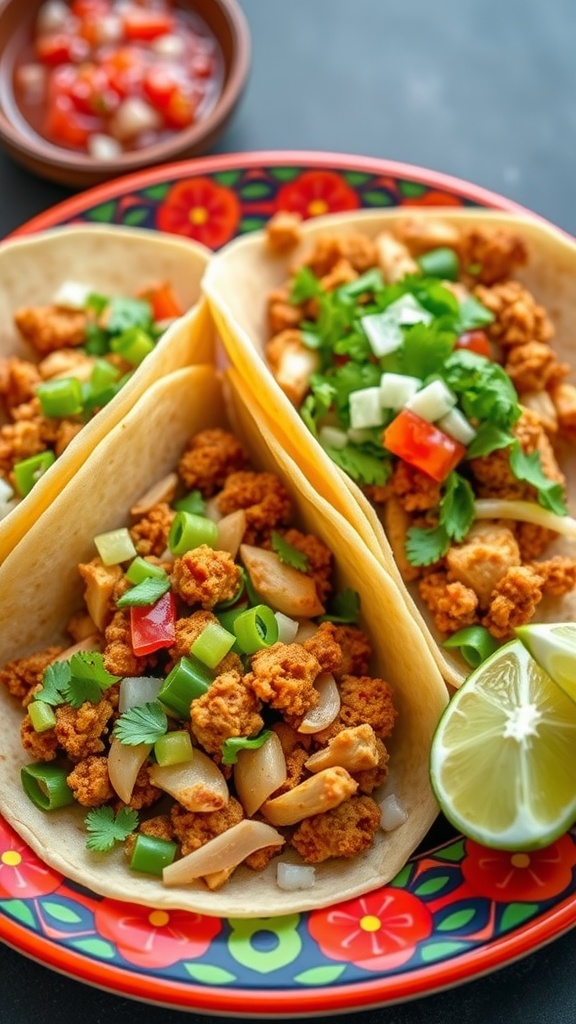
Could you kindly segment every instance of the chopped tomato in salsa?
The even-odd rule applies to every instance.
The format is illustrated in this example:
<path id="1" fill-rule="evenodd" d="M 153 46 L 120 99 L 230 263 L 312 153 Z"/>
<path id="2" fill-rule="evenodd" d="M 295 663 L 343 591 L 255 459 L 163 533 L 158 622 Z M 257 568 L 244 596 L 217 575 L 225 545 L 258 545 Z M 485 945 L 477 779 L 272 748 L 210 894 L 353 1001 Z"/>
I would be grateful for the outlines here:
<path id="1" fill-rule="evenodd" d="M 466 447 L 431 423 L 425 420 L 408 409 L 404 409 L 389 425 L 384 432 L 384 446 L 403 460 L 439 482 L 443 482 L 466 454 Z"/>
<path id="2" fill-rule="evenodd" d="M 32 40 L 21 53 L 15 68 L 14 93 L 19 109 L 33 129 L 53 143 L 106 159 L 151 145 L 193 124 L 212 109 L 222 86 L 222 58 L 216 40 L 199 18 L 172 5 L 169 0 L 75 0 L 67 5 L 55 5 L 46 0 L 38 10 Z"/>

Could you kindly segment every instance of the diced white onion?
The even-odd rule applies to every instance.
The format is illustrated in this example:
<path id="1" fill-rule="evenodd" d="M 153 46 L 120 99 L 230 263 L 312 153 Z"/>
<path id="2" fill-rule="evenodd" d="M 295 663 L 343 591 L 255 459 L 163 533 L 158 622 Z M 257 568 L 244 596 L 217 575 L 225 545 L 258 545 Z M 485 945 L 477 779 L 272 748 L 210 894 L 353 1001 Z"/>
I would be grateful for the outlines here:
<path id="1" fill-rule="evenodd" d="M 269 603 L 275 611 L 280 611 L 292 618 L 312 618 L 324 613 L 324 608 L 318 597 L 315 583 L 312 577 L 281 561 L 276 552 L 242 543 L 240 550 L 240 555 L 254 587 L 264 602 Z"/>
<path id="2" fill-rule="evenodd" d="M 535 503 L 520 500 L 480 499 L 475 502 L 474 513 L 476 519 L 509 519 L 521 522 L 528 522 L 568 537 L 576 540 L 576 519 L 570 516 L 561 516 L 547 510 Z"/>
<path id="3" fill-rule="evenodd" d="M 150 780 L 153 784 L 173 796 L 187 810 L 195 812 L 209 812 L 222 809 L 228 803 L 229 793 L 226 780 L 217 765 L 202 751 L 195 748 L 192 761 L 162 766 L 153 764 L 150 769 Z"/>
<path id="4" fill-rule="evenodd" d="M 403 333 L 399 323 L 385 311 L 384 313 L 371 314 L 361 318 L 361 324 L 366 334 L 373 353 L 376 357 L 380 358 L 397 350 L 403 343 Z"/>
<path id="5" fill-rule="evenodd" d="M 142 705 L 156 700 L 163 681 L 154 677 L 144 676 L 142 677 L 126 677 L 121 680 L 119 691 L 119 700 L 118 709 L 121 714 L 130 708 Z"/>
<path id="6" fill-rule="evenodd" d="M 333 675 L 329 673 L 323 673 L 315 680 L 315 688 L 319 695 L 319 701 L 306 715 L 299 727 L 298 732 L 304 734 L 313 734 L 326 728 L 332 723 L 339 713 L 341 704 L 339 689 Z"/>
<path id="7" fill-rule="evenodd" d="M 65 28 L 70 15 L 70 9 L 67 4 L 59 0 L 46 0 L 39 8 L 36 20 L 36 32 L 41 35 L 55 33 Z"/>
<path id="8" fill-rule="evenodd" d="M 442 380 L 437 379 L 428 384 L 409 399 L 405 407 L 428 422 L 434 423 L 444 416 L 453 408 L 457 401 L 456 397 Z"/>
<path id="9" fill-rule="evenodd" d="M 408 818 L 408 813 L 395 794 L 389 794 L 379 804 L 381 812 L 381 828 L 385 831 L 391 831 L 395 829 L 406 822 Z"/>
<path id="10" fill-rule="evenodd" d="M 8 481 L 4 478 L 0 476 L 0 502 L 3 503 L 8 502 L 14 495 L 14 490 Z"/>
<path id="11" fill-rule="evenodd" d="M 326 425 L 321 427 L 318 433 L 318 439 L 323 446 L 339 449 L 343 448 L 348 442 L 348 436 L 347 432 L 332 426 Z"/>
<path id="12" fill-rule="evenodd" d="M 156 505 L 162 502 L 171 503 L 176 493 L 178 482 L 178 476 L 175 472 L 171 472 L 154 483 L 149 489 L 145 491 L 130 509 L 130 514 L 137 517 L 143 515 Z"/>
<path id="13" fill-rule="evenodd" d="M 394 318 L 396 322 L 404 326 L 409 326 L 419 323 L 429 324 L 433 320 L 433 315 L 421 305 L 413 295 L 406 293 L 392 303 L 386 308 L 385 313 Z"/>
<path id="14" fill-rule="evenodd" d="M 348 439 L 351 443 L 360 445 L 371 440 L 371 432 L 366 429 L 359 429 L 349 428 L 347 432 Z"/>
<path id="15" fill-rule="evenodd" d="M 368 387 L 349 393 L 350 422 L 353 429 L 362 429 L 372 427 L 377 427 L 383 424 L 384 418 L 380 391 L 380 387 Z"/>
<path id="16" fill-rule="evenodd" d="M 314 867 L 309 865 L 302 865 L 279 862 L 277 865 L 277 884 L 279 888 L 285 891 L 295 891 L 309 889 L 315 885 L 315 876 L 316 872 Z"/>
<path id="17" fill-rule="evenodd" d="M 385 372 L 381 377 L 380 386 L 380 395 L 382 406 L 387 409 L 398 410 L 403 409 L 406 404 L 422 386 L 422 381 L 418 378 L 411 376 L 389 372 Z"/>
<path id="18" fill-rule="evenodd" d="M 219 519 L 218 524 L 218 530 L 217 549 L 230 553 L 235 559 L 246 530 L 246 513 L 244 509 L 238 509 Z"/>
<path id="19" fill-rule="evenodd" d="M 316 634 L 318 630 L 318 626 L 313 622 L 309 620 L 303 620 L 299 625 L 295 640 L 296 643 L 302 644 Z"/>
<path id="20" fill-rule="evenodd" d="M 275 828 L 263 822 L 249 819 L 244 819 L 194 851 L 163 869 L 163 882 L 167 886 L 185 884 L 206 875 L 210 875 L 233 868 L 254 852 L 269 846 L 281 846 L 286 841 Z"/>
<path id="21" fill-rule="evenodd" d="M 122 152 L 122 148 L 119 142 L 111 136 L 103 133 L 94 133 L 89 137 L 87 146 L 89 155 L 98 160 L 103 161 L 116 159 Z"/>
<path id="22" fill-rule="evenodd" d="M 259 748 L 240 750 L 234 768 L 234 782 L 238 796 L 247 817 L 252 817 L 268 797 L 284 784 L 287 776 L 286 760 L 280 739 L 274 731 Z"/>
<path id="23" fill-rule="evenodd" d="M 181 37 L 171 33 L 168 33 L 158 37 L 151 42 L 150 47 L 155 53 L 164 58 L 173 59 L 178 59 L 183 56 L 185 48 L 185 42 Z"/>
<path id="24" fill-rule="evenodd" d="M 298 621 L 280 612 L 274 612 L 278 627 L 278 641 L 285 644 L 289 644 L 295 642 L 300 625 Z"/>
<path id="25" fill-rule="evenodd" d="M 99 16 L 97 29 L 98 41 L 101 44 L 115 43 L 121 41 L 124 33 L 122 19 L 113 12 Z"/>
<path id="26" fill-rule="evenodd" d="M 458 408 L 453 408 L 437 422 L 437 426 L 444 432 L 462 444 L 469 445 L 476 435 L 476 431 L 463 414 Z"/>
<path id="27" fill-rule="evenodd" d="M 214 522 L 218 522 L 222 519 L 222 515 L 218 508 L 217 497 L 214 497 L 205 502 L 203 515 Z"/>
<path id="28" fill-rule="evenodd" d="M 113 737 L 111 741 L 107 762 L 109 778 L 112 786 L 117 794 L 124 803 L 129 803 L 138 773 L 146 760 L 152 748 L 150 744 L 145 743 L 134 745 L 123 744 L 117 739 Z"/>
<path id="29" fill-rule="evenodd" d="M 115 112 L 110 125 L 113 136 L 121 142 L 127 141 L 148 131 L 157 131 L 161 126 L 161 119 L 159 114 L 149 103 L 137 96 L 133 96 L 124 100 Z"/>
<path id="30" fill-rule="evenodd" d="M 53 303 L 58 306 L 75 310 L 81 310 L 85 308 L 89 295 L 94 291 L 93 287 L 78 281 L 72 280 L 67 280 L 62 282 L 53 294 Z"/>

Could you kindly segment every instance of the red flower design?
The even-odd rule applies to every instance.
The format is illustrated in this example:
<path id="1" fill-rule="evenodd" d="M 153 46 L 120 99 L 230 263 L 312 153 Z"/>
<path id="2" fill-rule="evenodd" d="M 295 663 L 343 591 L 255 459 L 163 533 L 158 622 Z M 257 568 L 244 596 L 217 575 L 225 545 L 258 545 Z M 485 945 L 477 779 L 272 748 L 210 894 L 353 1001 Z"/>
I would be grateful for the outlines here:
<path id="1" fill-rule="evenodd" d="M 217 184 L 207 177 L 200 177 L 181 180 L 171 187 L 163 203 L 157 211 L 157 228 L 164 232 L 184 235 L 215 250 L 234 237 L 241 214 L 240 202 L 234 192 Z"/>
<path id="2" fill-rule="evenodd" d="M 61 884 L 62 876 L 42 863 L 13 830 L 5 822 L 0 820 L 0 898 L 29 899 L 47 895 L 54 892 Z"/>
<path id="3" fill-rule="evenodd" d="M 494 901 L 511 902 L 539 902 L 556 897 L 571 884 L 572 870 L 576 862 L 576 844 L 568 834 L 546 848 L 529 852 L 512 852 L 487 849 L 469 840 L 466 844 L 466 855 L 462 863 L 462 874 L 472 889 L 478 894 Z"/>
<path id="4" fill-rule="evenodd" d="M 432 206 L 454 207 L 462 205 L 462 200 L 457 196 L 437 190 L 432 189 L 426 191 L 419 196 L 414 196 L 408 197 L 403 200 L 403 205 Z"/>
<path id="5" fill-rule="evenodd" d="M 384 888 L 372 894 L 312 913 L 309 920 L 309 931 L 325 955 L 332 959 L 349 961 L 362 968 L 375 971 L 390 971 L 409 960 L 413 954 L 417 943 L 429 937 L 432 931 L 432 917 L 426 906 L 417 898 L 408 892 L 392 888 Z"/>
<path id="6" fill-rule="evenodd" d="M 192 959 L 203 955 L 222 927 L 219 919 L 185 911 L 157 909 L 106 899 L 96 908 L 95 921 L 98 932 L 114 944 L 122 956 L 131 963 L 146 969 L 166 967 L 185 959 Z"/>
<path id="7" fill-rule="evenodd" d="M 349 187 L 340 175 L 335 172 L 326 170 L 311 170 L 303 173 L 295 180 L 283 186 L 279 191 L 277 197 L 278 209 L 299 213 L 303 218 L 356 209 L 361 205 L 355 191 Z"/>

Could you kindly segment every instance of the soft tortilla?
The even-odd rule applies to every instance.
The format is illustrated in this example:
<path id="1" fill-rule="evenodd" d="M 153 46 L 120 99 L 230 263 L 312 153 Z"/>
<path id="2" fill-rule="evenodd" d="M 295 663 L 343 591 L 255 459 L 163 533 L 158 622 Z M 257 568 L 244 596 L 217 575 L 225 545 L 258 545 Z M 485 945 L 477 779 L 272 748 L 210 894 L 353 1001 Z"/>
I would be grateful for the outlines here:
<path id="1" fill-rule="evenodd" d="M 267 245 L 263 231 L 232 243 L 212 259 L 202 283 L 230 361 L 252 388 L 278 439 L 302 468 L 324 498 L 333 504 L 354 527 L 372 552 L 397 579 L 405 595 L 409 609 L 425 635 L 445 680 L 452 686 L 459 686 L 470 670 L 458 653 L 444 649 L 428 610 L 419 597 L 415 585 L 404 585 L 378 514 L 357 485 L 334 465 L 307 429 L 295 408 L 276 384 L 265 363 L 264 354 L 267 339 L 266 298 L 268 292 L 286 281 L 290 265 L 296 264 L 318 236 L 361 231 L 372 237 L 410 216 L 446 220 L 466 225 L 477 223 L 510 228 L 520 232 L 529 246 L 529 264 L 517 275 L 545 306 L 556 326 L 554 346 L 562 361 L 573 362 L 576 331 L 576 304 L 574 300 L 574 281 L 576 277 L 576 245 L 568 236 L 542 221 L 492 211 L 445 208 L 438 210 L 396 210 L 379 213 L 361 212 L 317 218 L 302 225 L 302 243 L 284 255 L 274 254 Z M 568 597 L 543 601 L 538 611 L 539 622 L 576 619 L 576 593 Z M 575 456 L 565 449 L 560 458 L 568 477 L 570 509 L 576 512 L 576 473 L 569 471 Z M 551 553 L 574 553 L 574 544 L 562 539 L 549 548 Z"/>
<path id="2" fill-rule="evenodd" d="M 395 793 L 408 812 L 408 822 L 389 834 L 380 833 L 373 849 L 355 860 L 319 864 L 314 889 L 298 892 L 281 891 L 276 885 L 274 865 L 259 874 L 240 867 L 223 889 L 210 893 L 200 883 L 176 889 L 162 887 L 161 881 L 131 874 L 120 850 L 109 855 L 94 855 L 86 850 L 82 808 L 44 815 L 24 796 L 18 775 L 25 758 L 18 733 L 23 709 L 4 692 L 0 693 L 3 712 L 2 755 L 0 762 L 0 810 L 22 837 L 48 864 L 77 882 L 109 897 L 162 907 L 178 907 L 217 916 L 247 917 L 291 913 L 325 905 L 371 890 L 394 876 L 423 838 L 439 811 L 429 785 L 428 760 L 433 730 L 448 700 L 443 681 L 415 622 L 404 609 L 395 584 L 381 565 L 369 556 L 353 528 L 315 492 L 299 468 L 284 453 L 259 417 L 251 413 L 251 398 L 240 378 L 231 372 L 229 380 L 232 425 L 246 445 L 255 466 L 276 472 L 286 480 L 294 500 L 296 520 L 333 546 L 337 539 L 338 584 L 360 591 L 364 625 L 374 643 L 374 670 L 393 684 L 399 715 L 390 750 L 391 771 L 386 791 Z M 129 507 L 154 481 L 173 468 L 188 437 L 204 427 L 228 424 L 221 383 L 212 367 L 197 367 L 172 373 L 152 386 L 77 472 L 70 484 L 0 568 L 0 664 L 62 639 L 63 626 L 82 601 L 77 564 L 93 557 L 93 535 L 128 522 Z"/>
<path id="3" fill-rule="evenodd" d="M 22 339 L 13 323 L 14 311 L 23 306 L 50 304 L 59 285 L 68 280 L 77 281 L 105 294 L 130 296 L 145 285 L 165 280 L 171 283 L 186 315 L 169 327 L 154 349 L 115 398 L 87 424 L 32 490 L 0 524 L 0 562 L 7 556 L 31 525 L 64 487 L 92 449 L 115 426 L 155 378 L 189 364 L 211 361 L 213 357 L 213 329 L 205 301 L 201 298 L 200 281 L 209 257 L 208 249 L 189 241 L 147 230 L 94 225 L 57 228 L 38 235 L 6 241 L 0 247 L 0 357 L 19 356 L 37 361 L 37 357 Z"/>

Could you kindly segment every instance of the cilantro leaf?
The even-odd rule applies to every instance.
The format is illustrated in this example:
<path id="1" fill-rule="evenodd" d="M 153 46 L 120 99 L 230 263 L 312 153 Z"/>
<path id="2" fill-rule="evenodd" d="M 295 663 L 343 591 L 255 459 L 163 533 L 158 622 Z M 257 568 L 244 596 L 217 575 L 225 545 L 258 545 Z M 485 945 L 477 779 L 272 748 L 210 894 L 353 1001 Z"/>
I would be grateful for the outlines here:
<path id="1" fill-rule="evenodd" d="M 460 305 L 457 326 L 457 330 L 459 334 L 491 324 L 495 318 L 493 313 L 489 310 L 474 296 L 468 296 Z"/>
<path id="2" fill-rule="evenodd" d="M 548 478 L 543 471 L 539 452 L 535 451 L 528 454 L 521 447 L 519 442 L 515 440 L 510 453 L 510 465 L 512 470 L 517 478 L 530 484 L 538 491 L 538 503 L 546 509 L 558 515 L 567 515 L 568 511 L 565 500 L 564 489 L 561 484 Z"/>
<path id="3" fill-rule="evenodd" d="M 113 732 L 114 736 L 122 743 L 128 745 L 137 745 L 141 743 L 153 744 L 167 732 L 168 724 L 167 717 L 159 701 L 153 701 L 145 704 L 130 708 L 121 715 L 116 721 Z"/>
<path id="4" fill-rule="evenodd" d="M 360 598 L 358 593 L 350 588 L 345 588 L 335 594 L 331 602 L 328 610 L 323 616 L 319 617 L 319 621 L 329 621 L 344 624 L 357 624 L 360 613 Z"/>
<path id="5" fill-rule="evenodd" d="M 292 305 L 299 305 L 317 296 L 323 291 L 319 280 L 311 269 L 306 266 L 301 266 L 295 274 L 290 287 L 289 300 Z"/>
<path id="6" fill-rule="evenodd" d="M 474 519 L 474 492 L 469 482 L 457 472 L 452 472 L 446 480 L 445 491 L 440 503 L 440 524 L 445 530 L 448 536 L 458 542 L 462 541 L 467 534 Z"/>
<path id="7" fill-rule="evenodd" d="M 166 575 L 163 577 L 148 577 L 128 590 L 117 600 L 116 604 L 118 608 L 122 608 L 134 606 L 145 606 L 152 605 L 170 589 L 170 578 Z"/>
<path id="8" fill-rule="evenodd" d="M 373 386 L 378 387 L 380 383 L 381 371 L 377 365 L 371 362 L 365 362 L 357 363 L 351 360 L 336 369 L 328 379 L 333 391 L 333 401 L 339 421 L 345 426 L 349 426 L 349 397 L 352 392 Z"/>
<path id="9" fill-rule="evenodd" d="M 520 416 L 521 412 L 517 394 L 511 380 L 501 366 L 471 351 L 460 349 L 453 352 L 447 359 L 443 368 L 438 371 L 448 386 L 457 396 L 463 412 L 470 419 L 487 420 L 504 429 L 510 429 Z"/>
<path id="10" fill-rule="evenodd" d="M 150 330 L 153 320 L 152 309 L 149 303 L 145 300 L 122 296 L 115 296 L 110 300 L 109 311 L 106 326 L 110 334 L 121 334 L 125 331 L 135 327 Z"/>
<path id="11" fill-rule="evenodd" d="M 381 272 L 378 268 L 371 268 L 353 280 L 341 285 L 336 291 L 336 295 L 338 299 L 350 299 L 357 298 L 366 294 L 378 292 L 384 288 L 384 284 Z"/>
<path id="12" fill-rule="evenodd" d="M 251 750 L 261 748 L 271 735 L 271 730 L 265 730 L 256 737 L 246 737 L 240 736 L 227 738 L 222 745 L 222 762 L 226 765 L 234 765 L 237 761 L 238 752 L 245 749 Z"/>
<path id="13" fill-rule="evenodd" d="M 102 693 L 110 686 L 119 681 L 120 677 L 108 673 L 104 666 L 104 661 L 101 653 L 93 651 L 77 652 L 70 658 L 70 677 L 68 683 L 63 691 L 63 699 L 73 707 L 78 708 L 87 701 L 96 704 L 102 699 Z"/>
<path id="14" fill-rule="evenodd" d="M 385 486 L 391 472 L 391 464 L 385 456 L 379 457 L 363 451 L 353 444 L 347 444 L 342 448 L 337 448 L 330 446 L 326 446 L 325 450 L 331 460 L 358 484 L 364 485 Z"/>
<path id="15" fill-rule="evenodd" d="M 90 810 L 85 819 L 85 825 L 89 834 L 86 844 L 87 848 L 94 852 L 109 852 L 117 842 L 122 842 L 138 827 L 138 813 L 132 808 L 126 807 L 121 809 L 115 814 L 113 808 L 109 806 L 102 806 Z"/>
<path id="16" fill-rule="evenodd" d="M 64 693 L 66 692 L 71 676 L 70 665 L 68 661 L 54 661 L 46 667 L 43 676 L 42 688 L 35 694 L 35 698 L 53 706 L 57 706 L 65 701 Z"/>
<path id="17" fill-rule="evenodd" d="M 441 330 L 435 325 L 431 324 L 418 323 L 407 330 L 401 353 L 403 372 L 409 375 L 422 379 L 439 372 L 454 348 L 456 338 L 452 332 Z"/>
<path id="18" fill-rule="evenodd" d="M 272 548 L 279 557 L 280 561 L 304 573 L 308 570 L 309 564 L 307 556 L 295 546 L 286 541 L 284 537 L 276 531 L 272 531 L 271 536 L 271 540 Z"/>
<path id="19" fill-rule="evenodd" d="M 509 446 L 514 440 L 513 436 L 506 430 L 488 421 L 484 421 L 478 428 L 475 436 L 468 447 L 466 458 L 471 459 L 488 455 L 495 451 Z"/>
<path id="20" fill-rule="evenodd" d="M 408 530 L 405 548 L 408 560 L 412 566 L 425 566 L 435 563 L 445 555 L 450 545 L 450 538 L 444 526 L 440 525 L 431 529 L 416 527 L 412 527 Z"/>

